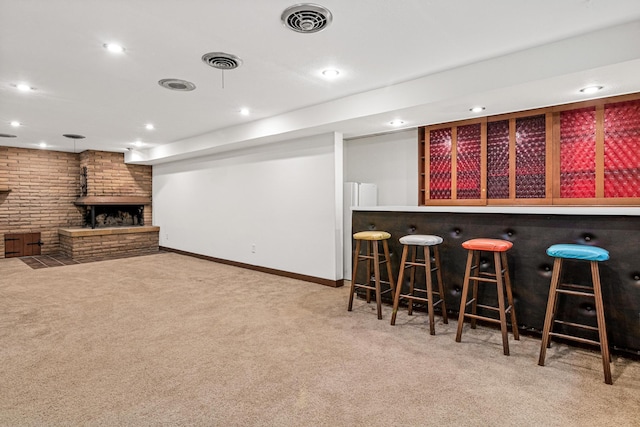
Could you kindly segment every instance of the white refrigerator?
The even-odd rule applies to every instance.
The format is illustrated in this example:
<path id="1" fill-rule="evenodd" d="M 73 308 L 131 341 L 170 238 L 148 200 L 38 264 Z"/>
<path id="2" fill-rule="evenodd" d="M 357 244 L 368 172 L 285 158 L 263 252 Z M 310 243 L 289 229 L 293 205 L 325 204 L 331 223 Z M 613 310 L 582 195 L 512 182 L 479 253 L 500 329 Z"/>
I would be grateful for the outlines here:
<path id="1" fill-rule="evenodd" d="M 343 222 L 344 236 L 344 259 L 343 266 L 345 280 L 351 280 L 353 257 L 352 250 L 352 236 L 354 232 L 352 229 L 352 207 L 359 206 L 377 206 L 377 185 L 372 183 L 345 182 L 344 187 L 344 199 L 343 203 L 344 209 L 344 218 Z M 356 230 L 356 232 L 365 230 Z"/>

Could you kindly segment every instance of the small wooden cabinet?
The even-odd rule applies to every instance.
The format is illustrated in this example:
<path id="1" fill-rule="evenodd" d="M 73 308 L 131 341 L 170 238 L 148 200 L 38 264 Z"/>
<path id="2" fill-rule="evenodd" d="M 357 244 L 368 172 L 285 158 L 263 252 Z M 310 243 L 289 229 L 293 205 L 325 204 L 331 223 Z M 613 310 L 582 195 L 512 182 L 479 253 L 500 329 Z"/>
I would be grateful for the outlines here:
<path id="1" fill-rule="evenodd" d="M 41 255 L 41 246 L 42 244 L 40 232 L 34 232 L 32 233 L 18 233 L 6 234 L 4 235 L 5 247 L 5 257 L 7 258 L 14 257 Z"/>

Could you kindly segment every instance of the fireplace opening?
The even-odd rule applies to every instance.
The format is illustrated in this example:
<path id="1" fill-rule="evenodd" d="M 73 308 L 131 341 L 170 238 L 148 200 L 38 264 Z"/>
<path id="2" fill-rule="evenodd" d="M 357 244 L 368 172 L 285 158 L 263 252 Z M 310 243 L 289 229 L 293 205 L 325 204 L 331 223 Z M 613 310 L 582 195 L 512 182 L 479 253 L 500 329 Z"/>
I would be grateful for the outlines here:
<path id="1" fill-rule="evenodd" d="M 84 226 L 93 228 L 100 227 L 138 226 L 144 226 L 144 221 L 143 216 L 144 210 L 144 206 L 97 206 L 88 206 L 86 212 L 84 219 Z"/>

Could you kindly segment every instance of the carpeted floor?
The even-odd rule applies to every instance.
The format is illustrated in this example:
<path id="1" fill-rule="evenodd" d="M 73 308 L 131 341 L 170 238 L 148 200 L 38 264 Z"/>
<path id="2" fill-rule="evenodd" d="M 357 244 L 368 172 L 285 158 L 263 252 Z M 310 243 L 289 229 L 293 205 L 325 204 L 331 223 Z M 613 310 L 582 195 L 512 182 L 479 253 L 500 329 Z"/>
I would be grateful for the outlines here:
<path id="1" fill-rule="evenodd" d="M 460 344 L 454 341 L 456 321 L 444 325 L 437 317 L 436 336 L 429 336 L 424 313 L 408 317 L 405 310 L 399 313 L 396 326 L 389 326 L 390 306 L 384 306 L 384 320 L 376 320 L 375 305 L 357 299 L 353 312 L 346 312 L 348 287 L 332 288 L 229 266 L 172 253 L 33 270 L 17 258 L 0 260 L 0 421 L 1 426 L 394 426 L 456 425 L 475 426 L 640 426 L 640 362 L 613 356 L 613 386 L 603 382 L 600 354 L 555 343 L 548 353 L 546 367 L 536 366 L 540 341 L 527 336 L 511 343 L 511 357 L 502 356 L 501 336 L 496 329 L 466 327 Z"/>

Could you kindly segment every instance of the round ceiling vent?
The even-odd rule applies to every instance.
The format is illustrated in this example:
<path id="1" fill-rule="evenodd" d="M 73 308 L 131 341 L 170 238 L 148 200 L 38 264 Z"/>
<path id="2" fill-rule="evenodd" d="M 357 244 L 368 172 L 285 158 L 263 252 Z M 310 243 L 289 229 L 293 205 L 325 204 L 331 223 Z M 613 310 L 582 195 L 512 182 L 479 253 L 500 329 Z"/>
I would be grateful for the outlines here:
<path id="1" fill-rule="evenodd" d="M 311 33 L 318 32 L 326 28 L 332 21 L 332 15 L 329 10 L 322 6 L 314 4 L 297 4 L 285 9 L 281 16 L 281 20 L 284 26 L 294 31 L 302 33 Z"/>
<path id="2" fill-rule="evenodd" d="M 157 82 L 159 85 L 165 88 L 176 91 L 191 91 L 196 88 L 195 84 L 184 80 L 176 79 L 163 79 Z"/>
<path id="3" fill-rule="evenodd" d="M 221 52 L 211 52 L 202 56 L 202 61 L 206 64 L 214 68 L 222 70 L 230 70 L 235 69 L 242 65 L 243 61 L 238 57 L 234 55 Z"/>

